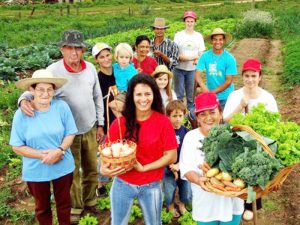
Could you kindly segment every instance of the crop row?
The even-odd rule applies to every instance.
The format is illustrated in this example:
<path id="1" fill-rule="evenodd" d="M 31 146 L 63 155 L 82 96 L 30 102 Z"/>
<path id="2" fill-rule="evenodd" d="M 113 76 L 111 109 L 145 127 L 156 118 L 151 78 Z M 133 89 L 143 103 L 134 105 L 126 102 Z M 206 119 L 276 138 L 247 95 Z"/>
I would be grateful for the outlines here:
<path id="1" fill-rule="evenodd" d="M 16 72 L 36 69 L 40 68 L 44 68 L 50 64 L 55 60 L 61 57 L 61 54 L 56 44 L 35 44 L 27 47 L 17 48 L 13 48 L 11 49 L 4 45 L 0 45 L 0 79 L 5 80 L 12 80 L 16 79 Z M 97 42 L 105 42 L 115 47 L 119 42 L 126 42 L 132 44 L 133 46 L 136 36 L 143 34 L 153 38 L 153 31 L 148 27 L 146 28 L 133 29 L 125 32 L 119 32 L 112 34 L 92 39 L 88 39 L 87 41 L 90 45 L 86 55 L 90 55 L 90 47 Z M 219 27 L 223 28 L 226 32 L 233 32 L 237 21 L 236 19 L 225 19 L 217 21 L 213 21 L 208 19 L 199 19 L 196 28 L 199 31 L 204 35 L 211 33 L 214 28 Z M 167 36 L 172 39 L 173 39 L 175 33 L 183 29 L 184 29 L 184 23 L 180 22 L 175 22 L 169 25 L 171 26 L 167 31 Z"/>

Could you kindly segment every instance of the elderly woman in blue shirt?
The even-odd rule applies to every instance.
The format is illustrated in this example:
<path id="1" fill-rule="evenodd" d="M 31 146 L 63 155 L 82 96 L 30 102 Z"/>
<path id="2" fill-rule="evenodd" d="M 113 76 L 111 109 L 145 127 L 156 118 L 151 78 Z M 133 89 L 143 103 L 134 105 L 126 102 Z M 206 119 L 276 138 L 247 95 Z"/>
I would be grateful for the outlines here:
<path id="1" fill-rule="evenodd" d="M 58 221 L 60 225 L 70 225 L 70 218 L 71 204 L 70 189 L 72 184 L 73 172 L 75 166 L 73 157 L 70 148 L 77 130 L 73 116 L 68 105 L 62 100 L 53 99 L 55 90 L 64 85 L 68 80 L 64 78 L 54 77 L 50 71 L 43 69 L 34 72 L 32 78 L 26 78 L 15 83 L 18 88 L 30 91 L 34 98 L 31 102 L 31 106 L 34 111 L 34 117 L 29 117 L 22 113 L 20 109 L 17 110 L 14 116 L 11 133 L 10 141 L 13 151 L 22 156 L 23 165 L 22 172 L 22 179 L 27 182 L 28 187 L 35 200 L 35 211 L 38 222 L 44 225 L 52 224 L 51 198 L 50 184 L 52 183 L 56 206 Z"/>

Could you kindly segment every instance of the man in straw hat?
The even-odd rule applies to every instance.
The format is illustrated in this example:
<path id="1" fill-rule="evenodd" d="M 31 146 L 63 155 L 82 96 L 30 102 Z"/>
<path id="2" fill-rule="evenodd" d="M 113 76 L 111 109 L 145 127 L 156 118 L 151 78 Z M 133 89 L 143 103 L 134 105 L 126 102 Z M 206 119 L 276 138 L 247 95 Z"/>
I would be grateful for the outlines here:
<path id="1" fill-rule="evenodd" d="M 159 65 L 166 65 L 170 71 L 172 71 L 178 63 L 178 56 L 179 52 L 177 44 L 167 38 L 165 38 L 165 33 L 166 29 L 170 26 L 166 26 L 166 23 L 164 18 L 155 18 L 154 23 L 151 27 L 152 27 L 153 31 L 154 31 L 155 37 L 151 42 L 151 46 L 153 47 L 153 55 Z"/>
<path id="2" fill-rule="evenodd" d="M 76 166 L 74 173 L 73 184 L 71 190 L 72 203 L 71 218 L 71 223 L 77 223 L 83 210 L 92 212 L 95 208 L 96 202 L 97 174 L 97 158 L 96 158 L 98 143 L 102 142 L 104 137 L 103 127 L 104 123 L 103 112 L 103 99 L 95 67 L 90 63 L 83 60 L 83 55 L 85 51 L 86 47 L 82 33 L 75 30 L 67 30 L 62 34 L 62 39 L 58 44 L 64 58 L 49 66 L 48 69 L 54 73 L 68 79 L 68 83 L 64 86 L 56 91 L 55 96 L 64 100 L 68 103 L 74 116 L 78 130 L 71 148 L 75 161 Z M 23 100 L 24 98 L 29 99 L 31 98 L 25 95 L 21 96 L 21 108 L 24 113 L 33 117 L 33 112 L 28 100 Z M 79 170 L 81 167 L 82 173 Z"/>
<path id="3" fill-rule="evenodd" d="M 210 36 L 209 34 L 205 39 L 212 44 L 213 48 L 207 51 L 199 58 L 198 63 L 196 69 L 195 79 L 201 88 L 203 92 L 211 91 L 217 94 L 221 107 L 224 108 L 226 102 L 229 95 L 234 89 L 233 80 L 233 76 L 237 75 L 237 70 L 236 61 L 233 55 L 224 49 L 224 45 L 230 43 L 232 39 L 231 34 L 225 32 L 220 28 L 215 28 Z M 205 70 L 206 76 L 206 86 L 202 79 Z"/>
<path id="4" fill-rule="evenodd" d="M 10 144 L 14 152 L 23 157 L 22 180 L 26 182 L 30 192 L 35 201 L 35 216 L 40 224 L 53 224 L 53 219 L 50 199 L 51 195 L 50 185 L 52 184 L 55 198 L 58 222 L 62 225 L 66 225 L 70 224 L 71 201 L 70 190 L 72 183 L 72 174 L 75 167 L 74 160 L 70 148 L 77 131 L 76 125 L 71 111 L 68 105 L 63 100 L 53 99 L 55 89 L 61 88 L 68 80 L 62 77 L 54 77 L 50 71 L 43 69 L 34 72 L 31 78 L 22 79 L 16 82 L 17 87 L 24 90 L 29 90 L 34 97 L 30 104 L 35 112 L 35 116 L 31 118 L 23 114 L 19 108 L 14 115 L 10 139 Z"/>

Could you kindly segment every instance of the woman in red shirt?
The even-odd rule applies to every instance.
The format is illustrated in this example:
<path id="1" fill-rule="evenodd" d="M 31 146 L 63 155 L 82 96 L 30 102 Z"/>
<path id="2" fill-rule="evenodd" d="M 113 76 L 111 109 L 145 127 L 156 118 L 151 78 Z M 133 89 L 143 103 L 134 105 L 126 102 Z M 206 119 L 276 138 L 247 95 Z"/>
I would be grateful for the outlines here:
<path id="1" fill-rule="evenodd" d="M 135 68 L 139 71 L 137 72 L 142 73 L 150 75 L 154 72 L 155 69 L 158 65 L 156 61 L 153 57 L 148 56 L 148 55 L 150 51 L 150 40 L 147 36 L 143 35 L 141 35 L 136 38 L 135 47 L 135 49 L 136 53 L 133 59 L 133 61 Z"/>
<path id="2" fill-rule="evenodd" d="M 137 198 L 142 209 L 143 213 L 144 221 L 146 225 L 161 225 L 161 220 L 162 198 L 161 181 L 163 177 L 164 167 L 175 162 L 177 157 L 176 149 L 177 143 L 174 130 L 169 119 L 164 114 L 161 96 L 158 88 L 153 78 L 145 74 L 141 74 L 132 78 L 129 84 L 125 105 L 120 121 L 122 134 L 126 139 L 134 141 L 137 145 L 137 153 L 136 151 L 137 162 L 134 168 L 127 172 L 119 168 L 110 171 L 107 164 L 102 164 L 101 172 L 105 175 L 119 174 L 114 179 L 111 190 L 111 209 L 112 225 L 122 225 L 127 224 L 134 199 Z M 119 127 L 116 119 L 109 129 L 110 138 L 112 142 L 119 139 Z"/>

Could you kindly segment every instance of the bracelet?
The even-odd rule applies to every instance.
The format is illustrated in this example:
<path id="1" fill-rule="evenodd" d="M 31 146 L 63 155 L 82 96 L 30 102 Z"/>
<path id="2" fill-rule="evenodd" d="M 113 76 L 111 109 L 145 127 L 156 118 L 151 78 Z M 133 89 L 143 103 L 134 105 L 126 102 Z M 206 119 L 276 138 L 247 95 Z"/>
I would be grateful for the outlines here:
<path id="1" fill-rule="evenodd" d="M 65 154 L 65 150 L 60 146 L 57 148 L 61 150 L 63 155 Z"/>

